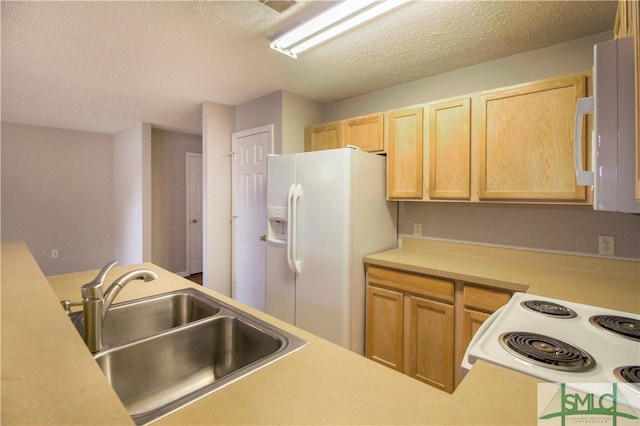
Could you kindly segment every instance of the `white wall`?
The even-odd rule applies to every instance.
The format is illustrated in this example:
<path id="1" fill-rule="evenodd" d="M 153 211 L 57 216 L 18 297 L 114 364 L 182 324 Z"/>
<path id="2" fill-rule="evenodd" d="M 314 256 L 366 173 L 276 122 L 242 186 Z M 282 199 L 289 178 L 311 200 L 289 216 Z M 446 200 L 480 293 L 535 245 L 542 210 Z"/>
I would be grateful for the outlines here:
<path id="1" fill-rule="evenodd" d="M 234 130 L 234 116 L 232 107 L 205 101 L 202 107 L 203 139 L 203 159 L 204 247 L 203 282 L 204 286 L 229 296 L 231 295 L 231 160 L 230 156 L 231 148 L 231 134 Z"/>
<path id="2" fill-rule="evenodd" d="M 2 152 L 1 175 L 2 241 L 25 240 L 45 275 L 51 275 L 99 268 L 114 258 L 113 230 L 113 171 L 112 135 L 27 125 L 2 122 L 1 130 Z M 58 249 L 59 256 L 56 260 L 50 256 L 53 249 Z"/>
<path id="3" fill-rule="evenodd" d="M 414 222 L 423 223 L 423 235 L 427 237 L 490 244 L 597 255 L 598 235 L 612 235 L 616 237 L 616 257 L 640 259 L 640 216 L 617 213 L 595 212 L 587 206 L 544 206 L 509 204 L 438 203 L 416 202 L 401 202 L 400 206 L 399 223 L 399 234 L 411 234 Z M 613 38 L 611 33 L 603 33 L 581 39 L 519 54 L 356 97 L 324 105 L 324 121 L 330 121 L 408 106 L 436 100 L 555 76 L 591 70 L 593 59 L 593 44 Z"/>
<path id="4" fill-rule="evenodd" d="M 144 123 L 139 123 L 114 135 L 113 140 L 113 152 L 114 222 L 113 226 L 115 259 L 122 265 L 133 264 L 151 261 L 151 125 Z"/>

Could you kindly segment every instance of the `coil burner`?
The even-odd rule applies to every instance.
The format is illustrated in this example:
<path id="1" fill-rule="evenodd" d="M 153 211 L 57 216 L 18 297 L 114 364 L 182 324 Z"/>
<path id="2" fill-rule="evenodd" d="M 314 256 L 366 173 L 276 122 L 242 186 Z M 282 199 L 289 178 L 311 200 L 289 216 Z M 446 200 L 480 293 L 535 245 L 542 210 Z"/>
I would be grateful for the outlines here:
<path id="1" fill-rule="evenodd" d="M 606 331 L 619 336 L 633 340 L 640 341 L 640 320 L 621 316 L 609 315 L 596 315 L 589 318 L 590 323 Z"/>
<path id="2" fill-rule="evenodd" d="M 614 376 L 622 382 L 630 384 L 640 390 L 640 365 L 632 365 L 628 366 L 617 367 L 614 371 Z"/>
<path id="3" fill-rule="evenodd" d="M 583 350 L 577 347 L 557 339 L 536 333 L 524 332 L 508 332 L 501 335 L 499 339 L 500 344 L 509 352 L 518 357 L 534 364 L 556 370 L 571 372 L 580 372 L 589 370 L 595 366 L 596 362 L 590 354 Z"/>
<path id="4" fill-rule="evenodd" d="M 567 307 L 553 302 L 542 300 L 526 300 L 521 302 L 521 306 L 527 309 L 552 317 L 567 319 L 571 318 L 575 318 L 577 316 L 576 312 L 571 309 Z"/>

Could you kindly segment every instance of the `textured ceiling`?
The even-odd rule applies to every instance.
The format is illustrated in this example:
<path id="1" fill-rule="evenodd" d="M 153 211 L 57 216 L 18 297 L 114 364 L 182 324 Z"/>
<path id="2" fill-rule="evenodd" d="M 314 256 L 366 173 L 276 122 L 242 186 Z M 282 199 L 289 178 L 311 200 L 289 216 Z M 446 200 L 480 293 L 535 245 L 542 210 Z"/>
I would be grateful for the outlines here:
<path id="1" fill-rule="evenodd" d="M 201 134 L 201 102 L 208 101 L 233 106 L 279 90 L 286 90 L 320 102 L 335 101 L 483 62 L 613 29 L 616 1 L 412 1 L 384 16 L 292 59 L 268 48 L 270 39 L 334 4 L 326 1 L 301 1 L 281 15 L 257 0 L 240 1 L 159 2 L 116 1 L 24 2 L 2 1 L 1 54 L 1 104 L 3 121 L 109 133 L 115 133 L 141 120 L 157 127 Z"/>

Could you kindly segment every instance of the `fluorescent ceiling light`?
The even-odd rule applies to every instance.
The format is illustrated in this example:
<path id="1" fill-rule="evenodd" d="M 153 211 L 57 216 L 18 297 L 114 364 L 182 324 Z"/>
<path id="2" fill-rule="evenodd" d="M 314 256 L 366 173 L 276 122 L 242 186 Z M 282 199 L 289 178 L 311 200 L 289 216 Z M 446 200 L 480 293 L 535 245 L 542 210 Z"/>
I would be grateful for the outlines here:
<path id="1" fill-rule="evenodd" d="M 383 1 L 367 0 L 345 0 L 334 7 L 301 25 L 271 42 L 270 47 L 289 56 L 296 58 L 297 54 L 378 16 L 408 1 L 409 0 L 387 0 Z"/>

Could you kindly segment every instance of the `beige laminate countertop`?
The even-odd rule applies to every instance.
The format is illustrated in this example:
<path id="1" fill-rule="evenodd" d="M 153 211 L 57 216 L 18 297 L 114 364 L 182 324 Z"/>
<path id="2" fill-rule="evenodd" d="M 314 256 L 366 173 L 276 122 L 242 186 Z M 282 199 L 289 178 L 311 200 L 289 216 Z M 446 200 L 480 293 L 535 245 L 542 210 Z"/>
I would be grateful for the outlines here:
<path id="1" fill-rule="evenodd" d="M 300 350 L 281 359 L 160 420 L 158 424 L 410 424 L 536 424 L 537 379 L 478 361 L 453 395 L 439 391 L 360 356 L 212 291 L 194 284 L 152 264 L 115 267 L 106 279 L 108 283 L 126 271 L 141 267 L 155 270 L 160 278 L 150 283 L 132 282 L 119 294 L 117 302 L 193 286 L 304 338 L 310 343 Z M 2 244 L 1 356 L 1 415 L 3 424 L 132 424 L 131 420 L 59 304 L 59 299 L 79 299 L 81 285 L 93 279 L 97 270 L 45 278 L 23 242 Z M 388 253 L 379 258 L 368 259 L 378 262 L 399 262 L 401 252 Z M 497 279 L 488 277 L 494 285 Z M 424 257 L 415 253 L 408 256 Z M 410 266 L 419 269 L 426 266 Z"/>
<path id="2" fill-rule="evenodd" d="M 548 297 L 634 313 L 640 313 L 640 262 L 512 249 L 414 238 L 404 238 L 402 247 L 366 256 L 365 263 L 419 273 L 514 291 L 521 291 Z"/>

